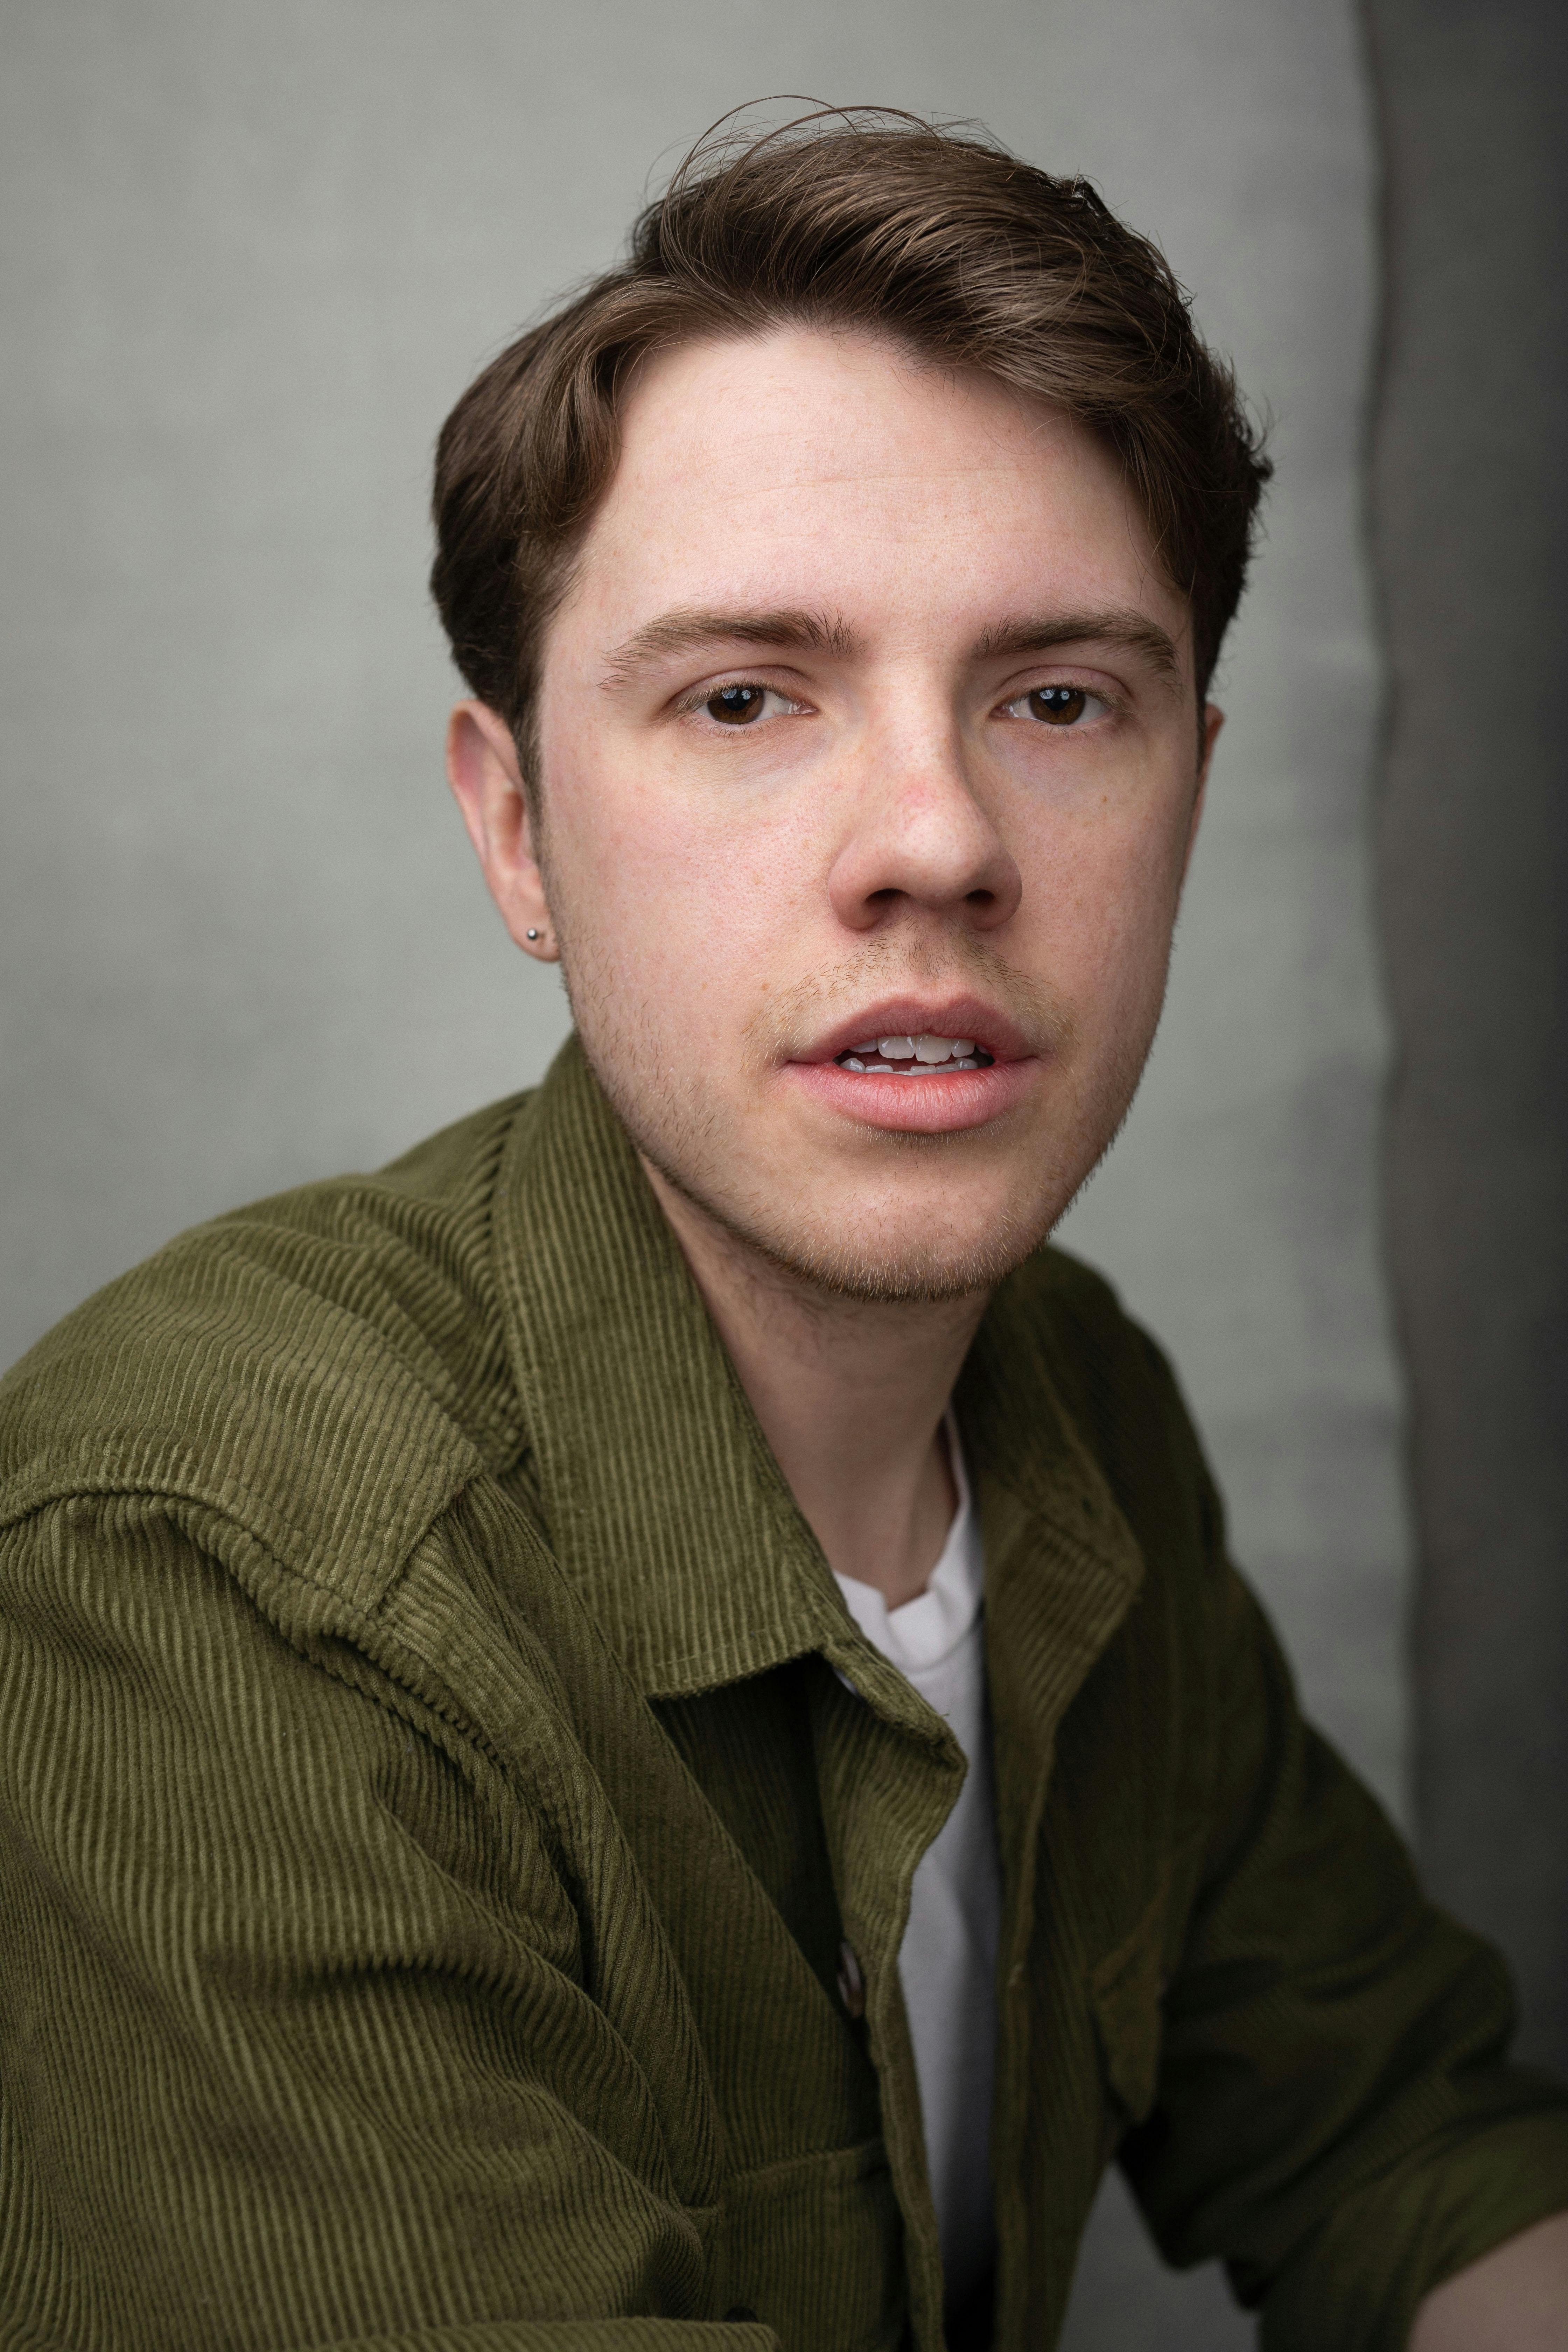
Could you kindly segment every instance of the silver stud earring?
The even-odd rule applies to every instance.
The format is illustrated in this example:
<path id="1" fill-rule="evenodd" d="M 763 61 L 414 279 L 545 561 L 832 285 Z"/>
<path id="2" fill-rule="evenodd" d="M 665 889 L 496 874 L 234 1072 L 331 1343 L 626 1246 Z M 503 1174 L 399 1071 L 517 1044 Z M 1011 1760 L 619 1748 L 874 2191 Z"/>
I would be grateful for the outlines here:
<path id="1" fill-rule="evenodd" d="M 531 941 L 536 941 L 541 935 L 536 928 L 529 928 L 526 932 L 526 939 Z"/>

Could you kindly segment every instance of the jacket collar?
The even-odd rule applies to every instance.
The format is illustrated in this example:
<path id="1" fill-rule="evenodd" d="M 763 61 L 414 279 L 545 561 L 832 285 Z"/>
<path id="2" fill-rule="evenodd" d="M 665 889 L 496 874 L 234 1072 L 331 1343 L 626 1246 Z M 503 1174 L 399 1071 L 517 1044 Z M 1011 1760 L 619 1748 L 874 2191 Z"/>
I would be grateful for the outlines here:
<path id="1" fill-rule="evenodd" d="M 860 1637 L 775 1463 L 637 1156 L 573 1037 L 515 1126 L 500 1171 L 496 1205 L 496 1264 L 508 1336 L 550 1539 L 557 1558 L 647 1696 L 681 1696 L 757 1674 L 819 1648 L 887 1711 L 929 1728 L 924 1708 Z M 1050 1685 L 1052 1721 L 1128 1606 L 1142 1570 L 1137 1549 L 1094 1462 L 1057 1402 L 1044 1344 L 1005 1283 L 987 1315 L 957 1393 L 959 1415 L 985 1532 L 994 1672 L 998 1614 L 1012 1622 L 1022 1645 L 1018 1670 Z"/>

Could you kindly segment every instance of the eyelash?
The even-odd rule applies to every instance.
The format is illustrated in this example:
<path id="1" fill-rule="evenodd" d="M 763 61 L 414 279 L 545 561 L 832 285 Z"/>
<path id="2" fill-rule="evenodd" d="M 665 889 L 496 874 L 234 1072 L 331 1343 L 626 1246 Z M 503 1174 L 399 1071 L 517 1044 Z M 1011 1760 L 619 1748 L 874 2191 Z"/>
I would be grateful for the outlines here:
<path id="1" fill-rule="evenodd" d="M 1100 685 L 1091 686 L 1082 679 L 1054 677 L 1024 688 L 1005 697 L 994 708 L 996 715 L 1009 712 L 1014 706 L 1025 702 L 1036 692 L 1056 691 L 1082 694 L 1087 699 L 1100 706 L 1101 714 L 1108 719 L 1122 716 L 1126 706 L 1119 697 Z M 1079 731 L 1076 727 L 1059 731 Z"/>
<path id="2" fill-rule="evenodd" d="M 761 678 L 738 673 L 711 681 L 678 698 L 675 707 L 676 715 L 683 717 L 700 713 L 720 694 L 734 688 L 746 688 L 776 695 L 782 700 L 800 705 L 800 698 L 779 687 Z"/>
<path id="3" fill-rule="evenodd" d="M 738 687 L 777 695 L 780 699 L 804 709 L 799 698 L 785 689 L 759 677 L 739 673 L 711 680 L 679 698 L 674 707 L 676 716 L 683 718 L 700 715 L 719 694 Z M 1091 686 L 1080 679 L 1057 677 L 1018 689 L 993 707 L 992 717 L 1002 716 L 1013 705 L 1025 701 L 1034 691 L 1054 688 L 1079 692 L 1101 706 L 1105 718 L 1115 719 L 1123 715 L 1125 706 L 1121 698 L 1101 686 Z M 1062 732 L 1079 731 L 1077 727 L 1061 729 Z M 740 733 L 745 730 L 723 730 Z"/>

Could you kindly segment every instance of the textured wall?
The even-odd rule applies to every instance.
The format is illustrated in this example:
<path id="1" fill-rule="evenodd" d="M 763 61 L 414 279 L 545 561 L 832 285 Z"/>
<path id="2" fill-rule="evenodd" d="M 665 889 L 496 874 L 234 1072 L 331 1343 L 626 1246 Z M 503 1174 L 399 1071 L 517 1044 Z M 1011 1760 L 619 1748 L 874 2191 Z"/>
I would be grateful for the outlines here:
<path id="1" fill-rule="evenodd" d="M 1257 585 L 1221 681 L 1227 727 L 1157 1058 L 1127 1135 L 1072 1221 L 1071 1240 L 1107 1265 L 1176 1353 L 1233 1501 L 1236 1539 L 1285 1623 L 1316 1711 L 1396 1801 L 1405 1771 L 1399 1401 L 1375 1258 L 1373 1128 L 1386 1052 L 1371 956 L 1365 809 L 1377 683 L 1358 534 L 1357 463 L 1373 317 L 1371 141 L 1350 0 L 1110 0 L 1095 9 L 931 0 L 668 0 L 653 6 L 421 0 L 58 1 L 8 11 L 0 181 L 9 331 L 4 387 L 5 859 L 1 864 L 0 1358 L 180 1224 L 273 1186 L 386 1156 L 428 1128 L 538 1074 L 563 1029 L 560 996 L 503 942 L 439 783 L 439 734 L 451 681 L 423 595 L 426 453 L 439 417 L 477 364 L 537 303 L 611 254 L 654 166 L 739 99 L 785 89 L 978 117 L 1033 159 L 1093 174 L 1114 204 L 1160 236 L 1253 394 L 1275 412 L 1280 475 Z M 1112 2189 L 1090 2237 L 1068 2336 L 1076 2350 L 1248 2341 L 1214 2281 L 1171 2282 L 1142 2251 Z"/>
<path id="2" fill-rule="evenodd" d="M 1417 1625 L 1417 1822 L 1423 1860 L 1438 1896 L 1505 1942 L 1521 1979 L 1527 2052 L 1568 2068 L 1568 12 L 1552 0 L 1374 0 L 1372 19 L 1386 138 L 1389 301 L 1374 467 L 1376 541 L 1393 673 L 1392 729 L 1380 825 L 1381 904 L 1400 1047 L 1389 1134 L 1389 1233 L 1414 1397 L 1413 1458 L 1422 1570 Z"/>

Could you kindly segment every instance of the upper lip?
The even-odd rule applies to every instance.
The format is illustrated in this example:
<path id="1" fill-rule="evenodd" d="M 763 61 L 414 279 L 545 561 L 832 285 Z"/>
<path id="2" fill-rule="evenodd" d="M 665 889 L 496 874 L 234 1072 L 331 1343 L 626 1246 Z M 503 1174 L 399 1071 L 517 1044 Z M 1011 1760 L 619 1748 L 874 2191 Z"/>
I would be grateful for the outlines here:
<path id="1" fill-rule="evenodd" d="M 808 1063 L 826 1062 L 872 1038 L 908 1035 L 917 1038 L 923 1034 L 972 1040 L 994 1058 L 1012 1060 L 1028 1057 L 1036 1049 L 1016 1024 L 994 1007 L 972 995 L 923 1000 L 907 996 L 881 1000 L 856 1013 L 793 1058 Z"/>

